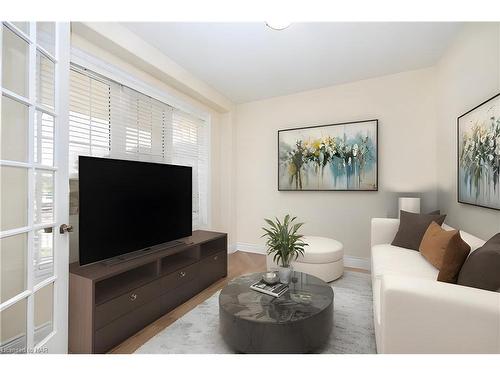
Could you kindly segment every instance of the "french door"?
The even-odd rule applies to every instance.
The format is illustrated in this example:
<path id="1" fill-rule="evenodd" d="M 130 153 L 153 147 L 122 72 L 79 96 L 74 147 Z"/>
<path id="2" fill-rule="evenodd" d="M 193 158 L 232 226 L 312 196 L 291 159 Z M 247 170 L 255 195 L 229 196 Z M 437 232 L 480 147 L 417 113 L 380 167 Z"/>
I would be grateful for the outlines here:
<path id="1" fill-rule="evenodd" d="M 59 227 L 68 221 L 68 90 L 70 35 L 69 23 L 41 22 L 3 22 L 0 26 L 0 85 L 1 89 L 0 200 L 0 353 L 17 353 L 34 352 L 67 353 L 68 280 L 68 234 L 60 233 Z"/>

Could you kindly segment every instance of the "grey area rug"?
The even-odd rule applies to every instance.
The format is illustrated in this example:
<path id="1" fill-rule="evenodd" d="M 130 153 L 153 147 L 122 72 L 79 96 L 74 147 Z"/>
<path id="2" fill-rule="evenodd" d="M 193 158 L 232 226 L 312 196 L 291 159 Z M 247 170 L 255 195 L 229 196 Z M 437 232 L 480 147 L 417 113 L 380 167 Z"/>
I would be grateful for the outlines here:
<path id="1" fill-rule="evenodd" d="M 334 327 L 329 341 L 320 353 L 336 353 L 353 354 L 376 353 L 376 348 L 373 324 L 372 297 L 370 275 L 358 272 L 346 271 L 343 277 L 331 283 L 334 290 Z M 235 353 L 225 343 L 219 332 L 218 301 L 219 291 L 212 296 L 152 338 L 134 353 L 147 354 L 222 354 Z"/>

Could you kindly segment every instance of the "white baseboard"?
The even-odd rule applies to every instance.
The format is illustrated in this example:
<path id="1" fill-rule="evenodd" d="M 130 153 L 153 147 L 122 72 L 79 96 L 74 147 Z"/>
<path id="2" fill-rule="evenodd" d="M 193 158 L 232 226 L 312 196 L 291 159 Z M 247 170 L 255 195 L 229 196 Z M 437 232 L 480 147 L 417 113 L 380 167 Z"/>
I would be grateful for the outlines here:
<path id="1" fill-rule="evenodd" d="M 364 258 L 346 255 L 344 255 L 344 264 L 346 267 L 357 268 L 365 270 L 370 270 L 370 261 L 368 258 Z M 256 244 L 237 242 L 234 246 L 235 251 L 240 251 L 259 254 L 266 254 L 265 247 Z"/>
<path id="2" fill-rule="evenodd" d="M 227 250 L 228 254 L 229 254 L 233 253 L 237 251 L 236 244 L 229 244 L 228 247 L 228 252 Z"/>
<path id="3" fill-rule="evenodd" d="M 344 266 L 346 267 L 357 268 L 370 271 L 371 267 L 371 263 L 369 259 L 368 258 L 364 258 L 352 256 L 344 255 Z"/>
<path id="4" fill-rule="evenodd" d="M 264 246 L 254 244 L 238 242 L 235 247 L 236 251 L 242 251 L 251 253 L 262 254 L 266 255 L 266 250 Z"/>

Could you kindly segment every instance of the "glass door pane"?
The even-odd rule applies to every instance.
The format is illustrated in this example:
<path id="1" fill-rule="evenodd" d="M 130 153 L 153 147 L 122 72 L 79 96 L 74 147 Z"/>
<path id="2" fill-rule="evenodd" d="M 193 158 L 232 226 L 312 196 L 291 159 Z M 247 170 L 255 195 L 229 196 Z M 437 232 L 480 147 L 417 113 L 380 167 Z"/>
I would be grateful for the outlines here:
<path id="1" fill-rule="evenodd" d="M 37 54 L 37 58 L 36 67 L 37 65 L 36 84 L 37 89 L 36 94 L 36 98 L 37 104 L 42 105 L 52 110 L 54 109 L 55 93 L 55 65 L 53 61 L 52 61 L 38 50 Z"/>
<path id="2" fill-rule="evenodd" d="M 53 264 L 54 266 L 53 257 L 53 227 L 47 228 L 35 231 L 34 238 L 34 259 L 33 263 L 34 269 L 34 283 L 35 285 L 54 275 Z"/>
<path id="3" fill-rule="evenodd" d="M 38 110 L 35 115 L 34 130 L 34 163 L 41 164 L 47 166 L 53 166 L 54 156 L 54 117 Z"/>
<path id="4" fill-rule="evenodd" d="M 0 159 L 14 161 L 27 162 L 28 154 L 28 140 L 29 118 L 28 106 L 6 96 L 2 96 L 1 115 L 1 131 L 0 136 L 1 140 Z"/>
<path id="5" fill-rule="evenodd" d="M 37 224 L 45 224 L 52 223 L 54 219 L 54 209 L 53 205 L 54 201 L 54 173 L 49 171 L 40 170 L 36 170 L 34 174 L 35 176 L 35 188 L 34 211 L 34 222 Z"/>
<path id="6" fill-rule="evenodd" d="M 29 65 L 29 44 L 23 39 L 6 27 L 3 27 L 3 40 L 2 63 L 2 87 L 7 89 L 23 97 L 28 97 Z"/>
<path id="7" fill-rule="evenodd" d="M 55 55 L 55 22 L 37 22 L 37 44 L 44 48 L 48 52 L 53 56 Z"/>
<path id="8" fill-rule="evenodd" d="M 23 299 L 13 305 L 1 311 L 0 312 L 0 353 L 22 353 L 26 352 L 27 344 L 27 299 Z"/>
<path id="9" fill-rule="evenodd" d="M 1 208 L 0 217 L 0 230 L 3 231 L 24 227 L 28 225 L 28 169 L 6 166 L 0 166 L 0 189 L 2 193 L 0 195 Z"/>
<path id="10" fill-rule="evenodd" d="M 53 331 L 53 311 L 54 299 L 53 295 L 54 291 L 53 282 L 35 292 L 34 299 L 34 345 L 37 345 Z"/>
<path id="11" fill-rule="evenodd" d="M 28 237 L 26 232 L 21 234 L 7 237 L 0 239 L 0 297 L 0 303 L 2 303 L 21 293 L 27 289 L 27 251 Z"/>

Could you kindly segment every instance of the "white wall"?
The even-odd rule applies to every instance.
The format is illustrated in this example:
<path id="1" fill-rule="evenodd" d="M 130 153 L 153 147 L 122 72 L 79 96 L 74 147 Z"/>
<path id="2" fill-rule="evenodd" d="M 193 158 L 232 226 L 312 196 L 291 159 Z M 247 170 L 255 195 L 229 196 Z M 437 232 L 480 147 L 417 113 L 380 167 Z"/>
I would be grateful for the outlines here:
<path id="1" fill-rule="evenodd" d="M 500 93 L 500 23 L 474 23 L 466 26 L 456 40 L 449 48 L 436 67 L 437 89 L 437 131 L 438 145 L 437 149 L 438 179 L 438 203 L 442 211 L 448 214 L 448 223 L 485 239 L 500 231 L 500 211 L 457 203 L 457 171 L 456 167 L 457 149 L 457 117 L 468 111 L 494 95 Z"/>
<path id="2" fill-rule="evenodd" d="M 235 192 L 235 184 L 234 179 L 236 162 L 233 157 L 234 153 L 233 149 L 235 136 L 234 121 L 234 117 L 232 112 L 217 115 L 217 126 L 212 127 L 211 144 L 212 151 L 211 174 L 212 199 L 210 203 L 211 219 L 210 228 L 216 231 L 220 231 L 228 233 L 228 244 L 229 250 L 233 250 L 236 241 Z"/>
<path id="3" fill-rule="evenodd" d="M 263 249 L 262 230 L 263 218 L 290 213 L 306 223 L 303 229 L 303 234 L 330 236 L 343 242 L 346 254 L 354 257 L 369 258 L 370 218 L 375 217 L 395 216 L 397 212 L 397 197 L 400 193 L 413 192 L 422 195 L 423 212 L 437 208 L 436 175 L 436 134 L 434 69 L 430 68 L 387 76 L 239 105 L 236 109 L 236 226 L 237 242 L 244 248 Z M 379 192 L 278 192 L 277 187 L 277 130 L 288 128 L 379 118 Z"/>

